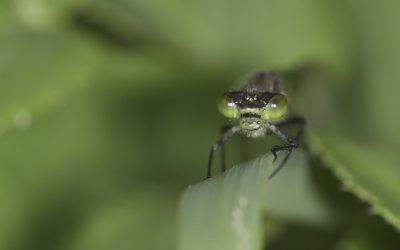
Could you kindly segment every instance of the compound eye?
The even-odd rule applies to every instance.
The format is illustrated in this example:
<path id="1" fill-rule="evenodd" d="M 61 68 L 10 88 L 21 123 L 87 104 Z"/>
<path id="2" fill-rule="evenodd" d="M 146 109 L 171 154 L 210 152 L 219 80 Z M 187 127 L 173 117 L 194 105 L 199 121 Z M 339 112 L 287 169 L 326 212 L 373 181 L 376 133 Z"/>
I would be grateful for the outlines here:
<path id="1" fill-rule="evenodd" d="M 239 113 L 236 105 L 231 98 L 229 98 L 228 94 L 225 94 L 221 96 L 219 101 L 218 104 L 218 108 L 222 115 L 226 117 L 227 118 L 237 118 L 239 117 Z"/>
<path id="2" fill-rule="evenodd" d="M 264 118 L 270 120 L 277 120 L 281 118 L 286 114 L 288 106 L 288 104 L 286 96 L 282 94 L 278 94 L 271 98 L 264 111 Z"/>

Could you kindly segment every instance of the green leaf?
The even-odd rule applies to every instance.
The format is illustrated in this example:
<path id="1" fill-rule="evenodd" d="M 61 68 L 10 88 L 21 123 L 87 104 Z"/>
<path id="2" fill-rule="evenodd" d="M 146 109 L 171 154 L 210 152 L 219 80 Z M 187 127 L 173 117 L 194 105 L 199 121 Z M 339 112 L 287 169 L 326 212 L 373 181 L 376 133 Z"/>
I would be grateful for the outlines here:
<path id="1" fill-rule="evenodd" d="M 328 166 L 341 181 L 346 189 L 355 194 L 357 197 L 371 205 L 370 211 L 381 216 L 390 224 L 399 229 L 400 229 L 400 182 L 397 180 L 400 175 L 400 170 L 394 162 L 389 154 L 382 153 L 376 146 L 370 147 L 366 144 L 359 144 L 343 138 L 339 136 L 320 137 L 312 136 L 311 141 L 312 149 L 316 155 L 319 155 L 326 166 Z"/>
<path id="2" fill-rule="evenodd" d="M 180 217 L 179 246 L 179 250 L 193 249 L 261 249 L 262 243 L 262 221 L 263 199 L 265 195 L 268 175 L 269 170 L 272 166 L 272 155 L 261 157 L 247 165 L 235 166 L 226 173 L 204 181 L 198 184 L 189 187 L 185 192 L 182 199 Z"/>
<path id="3" fill-rule="evenodd" d="M 326 206 L 320 199 L 310 184 L 308 165 L 304 154 L 300 151 L 295 151 L 285 167 L 277 176 L 268 181 L 268 174 L 279 165 L 279 158 L 276 163 L 272 163 L 272 156 L 268 154 L 246 164 L 236 166 L 225 173 L 187 188 L 182 198 L 180 215 L 179 250 L 194 249 L 261 249 L 264 233 L 262 222 L 263 215 L 274 216 L 291 220 L 322 225 L 327 224 L 333 218 Z M 267 238 L 272 237 L 269 229 Z M 267 221 L 267 228 L 271 227 Z"/>

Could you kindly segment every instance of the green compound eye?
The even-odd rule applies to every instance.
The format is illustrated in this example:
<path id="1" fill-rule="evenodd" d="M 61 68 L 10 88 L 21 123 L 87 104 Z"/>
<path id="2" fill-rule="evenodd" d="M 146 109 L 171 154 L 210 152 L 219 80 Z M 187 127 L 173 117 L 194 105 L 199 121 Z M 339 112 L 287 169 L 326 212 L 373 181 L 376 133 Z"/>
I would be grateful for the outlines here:
<path id="1" fill-rule="evenodd" d="M 218 108 L 222 115 L 228 118 L 237 118 L 239 117 L 239 113 L 236 104 L 228 98 L 227 94 L 224 94 L 220 99 L 218 103 Z"/>
<path id="2" fill-rule="evenodd" d="M 286 114 L 288 106 L 288 104 L 286 96 L 282 94 L 277 94 L 270 100 L 266 107 L 264 111 L 264 118 L 270 120 L 276 120 L 281 118 Z"/>

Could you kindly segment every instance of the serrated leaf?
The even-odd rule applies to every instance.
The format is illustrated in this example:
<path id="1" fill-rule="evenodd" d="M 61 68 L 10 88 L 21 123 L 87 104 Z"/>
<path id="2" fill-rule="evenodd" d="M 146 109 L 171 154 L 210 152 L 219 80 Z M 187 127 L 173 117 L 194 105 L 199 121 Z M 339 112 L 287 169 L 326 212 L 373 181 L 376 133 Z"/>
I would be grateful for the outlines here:
<path id="1" fill-rule="evenodd" d="M 371 206 L 370 212 L 381 216 L 390 224 L 399 229 L 400 229 L 400 183 L 397 178 L 400 176 L 400 170 L 396 165 L 391 163 L 390 157 L 386 158 L 384 154 L 380 154 L 378 149 L 369 147 L 365 144 L 363 145 L 350 141 L 339 136 L 335 137 L 330 136 L 318 138 L 314 135 L 311 140 L 312 148 L 316 155 L 320 156 L 325 165 L 329 167 L 340 180 L 344 184 L 345 188 L 362 200 L 366 202 Z"/>

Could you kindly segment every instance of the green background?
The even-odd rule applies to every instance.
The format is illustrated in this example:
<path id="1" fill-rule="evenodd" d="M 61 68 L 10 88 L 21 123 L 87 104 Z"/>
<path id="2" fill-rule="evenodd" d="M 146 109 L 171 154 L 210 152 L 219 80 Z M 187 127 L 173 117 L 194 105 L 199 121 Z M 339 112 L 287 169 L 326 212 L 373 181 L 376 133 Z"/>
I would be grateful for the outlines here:
<path id="1" fill-rule="evenodd" d="M 224 120 L 217 112 L 216 103 L 218 96 L 256 70 L 277 70 L 286 78 L 293 106 L 307 118 L 312 160 L 312 187 L 327 200 L 340 222 L 326 229 L 309 225 L 309 215 L 300 217 L 300 222 L 284 211 L 278 216 L 266 212 L 267 236 L 267 249 L 399 249 L 400 209 L 400 157 L 397 151 L 400 147 L 399 79 L 400 53 L 400 3 L 393 1 L 378 2 L 298 0 L 268 1 L 205 0 L 201 1 L 157 0 L 61 0 L 0 0 L 0 249 L 176 249 L 178 234 L 179 200 L 186 186 L 201 181 L 205 173 L 208 151 Z M 277 189 L 273 194 L 285 202 L 287 190 Z"/>

